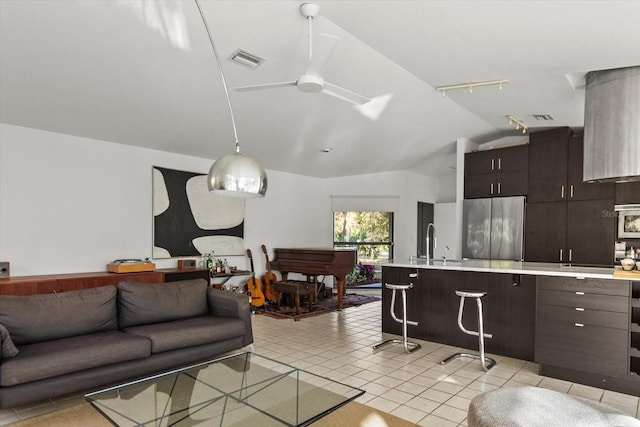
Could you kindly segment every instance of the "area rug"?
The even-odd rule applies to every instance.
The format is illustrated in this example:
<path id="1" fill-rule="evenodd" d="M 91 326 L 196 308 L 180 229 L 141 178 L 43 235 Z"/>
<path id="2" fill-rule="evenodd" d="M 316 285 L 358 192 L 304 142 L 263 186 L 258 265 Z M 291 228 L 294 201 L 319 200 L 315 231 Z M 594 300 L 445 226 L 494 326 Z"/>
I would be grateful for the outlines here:
<path id="1" fill-rule="evenodd" d="M 301 319 L 335 311 L 337 310 L 338 299 L 336 294 L 330 297 L 321 299 L 315 304 L 310 307 L 306 302 L 301 303 L 300 314 L 296 314 L 295 308 L 282 304 L 279 310 L 276 304 L 267 304 L 263 307 L 257 309 L 255 313 L 278 319 L 292 319 L 296 321 Z M 343 309 L 362 305 L 380 300 L 379 296 L 372 296 L 352 294 L 348 294 L 343 297 Z"/>
<path id="2" fill-rule="evenodd" d="M 358 284 L 346 285 L 345 289 L 382 289 L 382 283 L 378 281 L 378 282 L 367 283 L 363 284 Z"/>
<path id="3" fill-rule="evenodd" d="M 417 427 L 415 424 L 389 414 L 374 409 L 356 402 L 351 402 L 310 425 L 315 427 Z M 87 403 L 67 408 L 8 425 L 7 427 L 109 427 L 113 425 Z"/>

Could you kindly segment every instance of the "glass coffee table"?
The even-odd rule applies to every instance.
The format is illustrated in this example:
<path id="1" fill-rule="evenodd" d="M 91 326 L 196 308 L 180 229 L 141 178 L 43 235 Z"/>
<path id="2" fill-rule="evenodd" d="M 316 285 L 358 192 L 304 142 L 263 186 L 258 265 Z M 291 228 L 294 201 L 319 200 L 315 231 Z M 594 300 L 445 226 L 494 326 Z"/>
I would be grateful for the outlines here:
<path id="1" fill-rule="evenodd" d="M 253 353 L 248 352 L 230 356 L 109 388 L 85 395 L 85 399 L 105 417 L 117 426 L 306 426 L 360 396 L 364 391 L 293 367 Z"/>

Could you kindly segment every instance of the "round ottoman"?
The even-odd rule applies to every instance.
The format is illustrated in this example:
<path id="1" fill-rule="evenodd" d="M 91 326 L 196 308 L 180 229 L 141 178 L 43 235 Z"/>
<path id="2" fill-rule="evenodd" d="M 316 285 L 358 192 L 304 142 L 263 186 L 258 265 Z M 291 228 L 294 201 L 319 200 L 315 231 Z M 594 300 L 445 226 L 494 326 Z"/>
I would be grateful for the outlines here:
<path id="1" fill-rule="evenodd" d="M 592 427 L 607 426 L 635 426 L 640 427 L 640 420 L 605 405 L 578 398 L 562 393 L 538 387 L 514 387 L 512 388 L 502 388 L 481 394 L 472 399 L 468 411 L 467 423 L 469 427 L 492 427 L 507 426 L 511 427 L 524 426 L 528 427 L 575 426 L 588 426 Z"/>

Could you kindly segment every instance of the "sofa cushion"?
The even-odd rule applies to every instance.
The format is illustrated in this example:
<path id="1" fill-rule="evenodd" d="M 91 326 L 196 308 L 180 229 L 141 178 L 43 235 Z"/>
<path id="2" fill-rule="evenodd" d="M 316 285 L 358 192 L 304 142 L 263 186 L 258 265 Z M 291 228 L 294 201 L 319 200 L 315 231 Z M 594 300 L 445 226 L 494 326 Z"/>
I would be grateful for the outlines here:
<path id="1" fill-rule="evenodd" d="M 118 305 L 119 327 L 124 328 L 132 326 L 149 324 L 199 316 L 208 313 L 206 293 L 208 283 L 203 279 L 194 279 L 175 282 L 155 284 L 143 284 L 131 281 L 125 281 L 118 284 Z"/>
<path id="2" fill-rule="evenodd" d="M 148 338 L 151 342 L 151 353 L 157 353 L 182 348 L 222 341 L 229 339 L 243 336 L 246 332 L 245 323 L 240 319 L 217 317 L 207 315 L 200 317 L 126 328 L 122 331 L 127 333 Z"/>
<path id="3" fill-rule="evenodd" d="M 93 334 L 25 345 L 21 347 L 19 355 L 11 359 L 3 360 L 0 366 L 0 386 L 10 386 L 66 374 L 83 370 L 126 361 L 148 357 L 151 352 L 151 344 L 148 339 L 118 331 L 108 331 Z"/>
<path id="4" fill-rule="evenodd" d="M 44 294 L 24 296 L 0 296 L 0 323 L 7 328 L 15 345 L 19 346 L 32 343 L 117 329 L 116 300 L 116 288 L 112 286 L 105 286 L 96 288 L 50 294 Z"/>
<path id="5" fill-rule="evenodd" d="M 0 323 L 0 359 L 4 359 L 14 357 L 18 354 L 18 350 L 15 346 L 7 329 Z"/>

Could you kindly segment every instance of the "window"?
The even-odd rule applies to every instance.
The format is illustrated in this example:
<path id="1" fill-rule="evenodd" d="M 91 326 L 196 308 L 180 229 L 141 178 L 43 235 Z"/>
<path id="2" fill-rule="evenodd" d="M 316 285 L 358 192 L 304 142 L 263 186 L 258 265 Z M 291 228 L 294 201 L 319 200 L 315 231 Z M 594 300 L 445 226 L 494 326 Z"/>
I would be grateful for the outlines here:
<path id="1" fill-rule="evenodd" d="M 393 259 L 393 212 L 334 212 L 334 248 L 356 248 L 358 261 L 362 263 L 374 263 L 385 262 Z"/>

